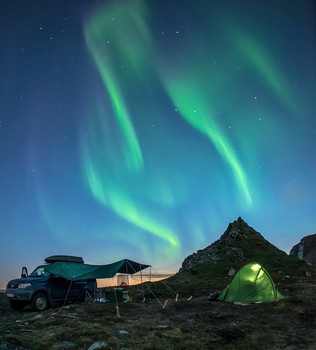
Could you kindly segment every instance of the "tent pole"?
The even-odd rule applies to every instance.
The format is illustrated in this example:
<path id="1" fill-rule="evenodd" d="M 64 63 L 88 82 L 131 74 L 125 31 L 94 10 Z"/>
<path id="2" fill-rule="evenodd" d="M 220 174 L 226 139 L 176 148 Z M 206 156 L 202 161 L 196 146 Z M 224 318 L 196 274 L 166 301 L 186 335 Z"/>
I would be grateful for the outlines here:
<path id="1" fill-rule="evenodd" d="M 65 306 L 69 293 L 72 283 L 72 279 L 69 286 L 69 287 L 67 291 L 65 300 L 63 306 Z"/>
<path id="2" fill-rule="evenodd" d="M 125 261 L 126 276 L 127 281 L 127 285 L 129 285 L 128 271 L 127 266 L 127 261 Z"/>
<path id="3" fill-rule="evenodd" d="M 141 282 L 142 290 L 143 304 L 145 301 L 145 294 L 143 281 L 142 274 L 142 270 L 140 270 L 140 274 Z"/>
<path id="4" fill-rule="evenodd" d="M 122 317 L 120 316 L 120 312 L 118 304 L 117 296 L 116 292 L 116 288 L 114 288 L 114 292 L 116 303 L 116 314 L 117 318 L 118 318 Z"/>
<path id="5" fill-rule="evenodd" d="M 142 275 L 142 271 L 140 270 L 141 284 L 143 283 Z"/>

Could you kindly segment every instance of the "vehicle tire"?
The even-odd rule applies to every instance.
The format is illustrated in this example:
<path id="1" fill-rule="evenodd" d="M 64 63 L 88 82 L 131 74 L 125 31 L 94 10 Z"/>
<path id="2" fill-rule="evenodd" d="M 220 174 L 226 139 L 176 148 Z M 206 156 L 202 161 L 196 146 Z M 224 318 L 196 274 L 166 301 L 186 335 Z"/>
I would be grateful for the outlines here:
<path id="1" fill-rule="evenodd" d="M 12 309 L 19 311 L 23 310 L 23 309 L 25 305 L 26 304 L 16 301 L 10 300 L 10 305 Z"/>
<path id="2" fill-rule="evenodd" d="M 38 311 L 40 312 L 45 310 L 48 309 L 49 305 L 49 302 L 47 297 L 48 296 L 43 293 L 39 293 L 35 294 L 32 300 L 32 308 L 34 311 Z"/>

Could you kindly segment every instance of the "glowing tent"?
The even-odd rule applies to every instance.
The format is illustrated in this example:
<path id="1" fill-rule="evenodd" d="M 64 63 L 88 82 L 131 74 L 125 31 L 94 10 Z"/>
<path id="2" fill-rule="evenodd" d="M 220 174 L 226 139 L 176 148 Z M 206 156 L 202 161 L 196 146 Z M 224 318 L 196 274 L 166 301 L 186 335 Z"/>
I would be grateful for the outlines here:
<path id="1" fill-rule="evenodd" d="M 280 300 L 284 297 L 277 289 L 270 275 L 263 267 L 256 263 L 249 263 L 240 269 L 231 282 L 221 293 L 217 299 L 228 302 L 268 302 Z"/>

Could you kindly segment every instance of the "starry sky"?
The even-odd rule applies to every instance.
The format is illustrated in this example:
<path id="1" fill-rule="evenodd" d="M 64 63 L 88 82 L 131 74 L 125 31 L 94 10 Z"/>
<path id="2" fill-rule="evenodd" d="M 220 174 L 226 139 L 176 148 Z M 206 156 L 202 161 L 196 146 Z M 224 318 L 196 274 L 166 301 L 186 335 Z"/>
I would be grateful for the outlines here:
<path id="1" fill-rule="evenodd" d="M 314 0 L 213 0 L 85 0 L 3 0 L 0 6 L 1 25 L 0 86 L 0 288 L 4 288 L 8 280 L 19 276 L 21 267 L 27 265 L 31 271 L 49 255 L 62 254 L 82 256 L 87 263 L 103 264 L 126 258 L 153 265 L 157 271 L 176 271 L 186 256 L 214 242 L 225 230 L 228 224 L 240 216 L 274 245 L 286 252 L 304 236 L 316 232 L 316 169 L 315 160 L 316 138 L 315 100 L 316 32 L 316 9 Z"/>

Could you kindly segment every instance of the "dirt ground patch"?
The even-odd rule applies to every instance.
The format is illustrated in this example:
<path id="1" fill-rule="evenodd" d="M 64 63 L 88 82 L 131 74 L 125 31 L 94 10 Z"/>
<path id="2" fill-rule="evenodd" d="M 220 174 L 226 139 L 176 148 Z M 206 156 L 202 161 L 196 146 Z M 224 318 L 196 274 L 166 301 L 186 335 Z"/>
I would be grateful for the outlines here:
<path id="1" fill-rule="evenodd" d="M 115 303 L 92 303 L 74 304 L 53 308 L 39 314 L 26 307 L 23 312 L 13 311 L 2 293 L 0 296 L 0 350 L 45 349 L 89 349 L 94 343 L 94 349 L 170 349 L 175 350 L 214 349 L 273 350 L 316 349 L 316 306 L 315 283 L 310 281 L 282 288 L 286 298 L 278 302 L 246 305 L 238 305 L 216 301 L 208 301 L 205 296 L 186 300 L 169 300 L 165 309 L 156 301 L 145 303 L 132 302 L 119 304 L 120 318 L 117 317 Z"/>

